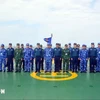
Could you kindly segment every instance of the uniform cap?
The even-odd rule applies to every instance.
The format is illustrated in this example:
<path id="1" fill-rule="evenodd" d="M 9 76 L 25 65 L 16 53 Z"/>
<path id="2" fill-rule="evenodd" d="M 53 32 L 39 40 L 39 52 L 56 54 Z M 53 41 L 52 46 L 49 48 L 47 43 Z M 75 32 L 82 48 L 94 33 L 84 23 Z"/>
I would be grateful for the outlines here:
<path id="1" fill-rule="evenodd" d="M 100 43 L 97 44 L 100 45 Z"/>
<path id="2" fill-rule="evenodd" d="M 91 45 L 94 45 L 94 43 L 91 43 Z"/>
<path id="3" fill-rule="evenodd" d="M 21 46 L 24 46 L 24 44 L 21 44 Z"/>
<path id="4" fill-rule="evenodd" d="M 56 43 L 56 45 L 59 45 L 59 43 Z"/>
<path id="5" fill-rule="evenodd" d="M 40 45 L 40 43 L 37 43 L 37 45 Z"/>
<path id="6" fill-rule="evenodd" d="M 65 44 L 66 47 L 69 45 Z"/>
<path id="7" fill-rule="evenodd" d="M 1 44 L 1 47 L 4 47 L 4 44 Z"/>
<path id="8" fill-rule="evenodd" d="M 9 45 L 12 45 L 12 43 L 9 43 Z"/>
<path id="9" fill-rule="evenodd" d="M 74 43 L 74 45 L 77 45 L 77 43 Z"/>
<path id="10" fill-rule="evenodd" d="M 21 44 L 18 43 L 15 45 L 19 46 Z"/>
<path id="11" fill-rule="evenodd" d="M 83 43 L 82 47 L 86 47 L 85 43 L 84 45 Z"/>
<path id="12" fill-rule="evenodd" d="M 47 44 L 47 46 L 52 46 L 52 44 Z"/>
<path id="13" fill-rule="evenodd" d="M 27 43 L 26 46 L 29 46 L 29 43 Z"/>

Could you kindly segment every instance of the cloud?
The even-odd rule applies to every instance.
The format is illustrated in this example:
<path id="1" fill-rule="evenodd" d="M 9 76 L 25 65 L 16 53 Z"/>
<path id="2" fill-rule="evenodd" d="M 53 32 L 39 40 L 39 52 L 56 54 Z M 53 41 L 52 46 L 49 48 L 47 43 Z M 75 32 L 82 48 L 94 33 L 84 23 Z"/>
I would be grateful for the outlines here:
<path id="1" fill-rule="evenodd" d="M 85 38 L 85 40 L 86 43 L 92 41 L 99 41 L 98 35 L 100 30 L 99 28 L 100 24 L 100 0 L 55 0 L 1 0 L 0 3 L 0 35 L 1 33 L 3 37 L 4 35 L 2 34 L 11 34 L 8 36 L 17 36 L 18 34 L 22 36 L 17 39 L 19 40 L 17 41 L 24 42 L 26 40 L 31 42 L 34 41 L 34 44 L 40 41 L 40 42 L 45 44 L 45 42 L 43 42 L 43 38 L 46 37 L 48 37 L 52 32 L 54 33 L 53 42 L 54 44 L 59 41 L 64 44 L 66 42 L 72 41 L 73 42 L 79 42 L 83 43 Z M 97 39 L 86 38 L 89 37 L 91 35 L 92 33 L 92 36 L 96 38 Z M 16 44 L 17 40 L 16 38 L 15 38 L 13 39 L 12 39 Z M 6 42 L 7 44 L 8 40 L 10 41 L 10 39 L 9 38 Z M 24 34 L 24 38 L 22 40 L 22 37 Z M 5 40 L 8 37 L 4 37 Z M 37 33 L 35 36 L 33 35 L 36 33 Z M 83 38 L 81 37 L 84 37 L 84 40 Z M 96 34 L 97 36 L 94 35 Z M 66 34 L 66 38 L 65 36 Z"/>

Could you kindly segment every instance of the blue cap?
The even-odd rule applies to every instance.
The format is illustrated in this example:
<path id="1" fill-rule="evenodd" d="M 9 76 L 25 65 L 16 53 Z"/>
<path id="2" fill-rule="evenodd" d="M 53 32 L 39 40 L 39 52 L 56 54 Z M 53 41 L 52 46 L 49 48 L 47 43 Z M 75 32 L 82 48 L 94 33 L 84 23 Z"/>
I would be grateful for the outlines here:
<path id="1" fill-rule="evenodd" d="M 82 47 L 86 47 L 85 43 L 84 45 L 83 43 Z"/>
<path id="2" fill-rule="evenodd" d="M 97 44 L 100 45 L 100 43 Z"/>
<path id="3" fill-rule="evenodd" d="M 52 44 L 47 44 L 47 46 L 52 46 Z"/>
<path id="4" fill-rule="evenodd" d="M 4 44 L 1 44 L 1 47 L 4 47 Z"/>
<path id="5" fill-rule="evenodd" d="M 29 43 L 27 43 L 26 46 L 29 46 Z"/>

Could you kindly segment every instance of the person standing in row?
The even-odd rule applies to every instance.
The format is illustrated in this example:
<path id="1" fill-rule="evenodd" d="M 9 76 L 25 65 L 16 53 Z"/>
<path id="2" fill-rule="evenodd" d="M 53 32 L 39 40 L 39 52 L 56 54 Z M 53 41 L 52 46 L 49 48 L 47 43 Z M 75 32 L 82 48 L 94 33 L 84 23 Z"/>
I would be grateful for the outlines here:
<path id="1" fill-rule="evenodd" d="M 28 72 L 32 71 L 31 70 L 31 67 L 30 62 L 32 59 L 33 55 L 32 51 L 29 47 L 29 42 L 28 44 L 27 42 L 26 47 L 24 50 L 24 56 L 25 66 L 25 70 L 23 71 Z"/>
<path id="2" fill-rule="evenodd" d="M 14 70 L 13 65 L 14 53 L 14 49 L 12 47 L 12 43 L 9 43 L 9 47 L 7 49 L 7 62 L 8 72 L 13 72 L 13 68 Z"/>
<path id="3" fill-rule="evenodd" d="M 70 62 L 69 69 L 71 72 L 72 68 L 72 62 L 70 57 Z M 68 47 L 70 51 L 71 54 L 72 47 L 71 46 L 71 42 L 70 44 L 69 42 Z"/>
<path id="4" fill-rule="evenodd" d="M 52 70 L 52 65 L 53 53 L 52 45 L 51 44 L 47 44 L 47 48 L 44 49 L 44 53 L 45 65 L 45 72 L 51 72 Z"/>
<path id="5" fill-rule="evenodd" d="M 22 59 L 21 64 L 21 66 L 24 72 L 24 70 L 25 62 L 23 57 Z M 21 44 L 21 48 L 24 53 L 24 44 Z"/>
<path id="6" fill-rule="evenodd" d="M 20 44 L 18 43 L 17 42 L 16 47 L 14 54 L 15 64 L 16 68 L 15 66 L 16 70 L 15 72 L 18 73 L 16 72 L 21 72 L 21 65 L 23 57 L 23 51 L 20 47 Z"/>
<path id="7" fill-rule="evenodd" d="M 33 47 L 34 46 L 30 45 L 30 48 L 33 56 L 30 62 L 31 62 L 31 69 L 33 72 L 34 68 L 34 52 Z"/>
<path id="8" fill-rule="evenodd" d="M 40 47 L 40 43 L 37 43 L 37 46 L 34 50 L 34 55 L 35 63 L 36 71 L 34 72 L 39 72 L 40 74 L 40 68 L 42 57 L 43 54 L 41 53 L 43 53 L 41 48 Z"/>
<path id="9" fill-rule="evenodd" d="M 62 51 L 59 47 L 59 43 L 56 43 L 56 46 L 53 51 L 55 52 L 53 53 L 54 55 L 55 68 L 55 72 L 60 72 L 60 64 L 62 55 Z"/>
<path id="10" fill-rule="evenodd" d="M 80 66 L 80 72 L 83 73 L 81 72 L 86 72 L 87 71 L 87 67 L 88 55 L 88 50 L 86 49 L 86 45 L 82 45 L 82 48 L 79 53 Z"/>
<path id="11" fill-rule="evenodd" d="M 97 52 L 97 63 L 96 72 L 100 72 L 100 43 L 98 43 Z"/>
<path id="12" fill-rule="evenodd" d="M 88 53 L 90 60 L 90 73 L 94 73 L 95 71 L 95 69 L 97 65 L 97 49 L 95 47 L 94 43 L 91 43 L 91 48 L 89 48 Z"/>
<path id="13" fill-rule="evenodd" d="M 0 72 L 4 71 L 5 73 L 6 69 L 7 59 L 7 51 L 4 47 L 4 44 L 2 44 L 0 50 Z M 3 63 L 4 67 L 2 69 L 2 65 Z"/>
<path id="14" fill-rule="evenodd" d="M 40 47 L 42 50 L 42 56 L 41 65 L 40 65 L 42 72 L 44 69 L 44 58 L 43 53 L 44 51 L 41 44 Z"/>
<path id="15" fill-rule="evenodd" d="M 77 45 L 78 44 L 74 43 L 74 46 L 71 51 L 71 55 L 72 67 L 72 72 L 77 72 L 78 70 L 77 65 L 78 67 L 78 63 L 79 53 L 79 48 L 78 50 Z"/>
<path id="16" fill-rule="evenodd" d="M 78 71 L 80 71 L 80 60 L 78 58 Z M 77 47 L 80 51 L 80 44 L 77 44 Z"/>
<path id="17" fill-rule="evenodd" d="M 65 48 L 62 50 L 62 54 L 63 66 L 63 72 L 68 72 L 70 59 L 70 49 L 69 51 L 68 46 L 69 45 L 65 44 Z"/>

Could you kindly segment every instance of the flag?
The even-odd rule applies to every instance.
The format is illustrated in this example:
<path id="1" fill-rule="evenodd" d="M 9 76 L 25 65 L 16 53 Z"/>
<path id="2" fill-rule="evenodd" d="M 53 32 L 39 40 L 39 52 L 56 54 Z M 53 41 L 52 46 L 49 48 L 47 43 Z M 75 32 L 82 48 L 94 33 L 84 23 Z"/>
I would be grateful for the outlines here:
<path id="1" fill-rule="evenodd" d="M 52 36 L 53 36 L 51 33 L 51 37 L 47 38 L 44 38 L 44 41 L 48 43 L 46 44 L 51 44 L 52 40 Z"/>

